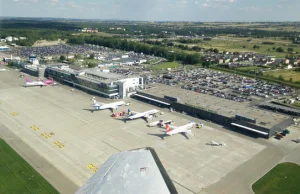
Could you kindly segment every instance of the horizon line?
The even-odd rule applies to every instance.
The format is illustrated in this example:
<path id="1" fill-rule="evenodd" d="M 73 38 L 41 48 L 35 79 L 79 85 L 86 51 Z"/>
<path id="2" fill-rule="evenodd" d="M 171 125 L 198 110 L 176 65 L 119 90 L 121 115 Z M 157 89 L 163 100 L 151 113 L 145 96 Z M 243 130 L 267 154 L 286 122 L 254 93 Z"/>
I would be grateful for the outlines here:
<path id="1" fill-rule="evenodd" d="M 287 21 L 269 21 L 265 20 L 257 21 L 259 20 L 247 21 L 237 21 L 239 20 L 232 21 L 226 20 L 228 21 L 217 21 L 219 20 L 211 21 L 203 21 L 185 20 L 144 20 L 140 20 L 122 19 L 97 19 L 89 18 L 91 19 L 85 18 L 73 18 L 55 17 L 32 17 L 26 16 L 28 17 L 20 16 L 0 16 L 1 20 L 3 18 L 12 18 L 37 19 L 56 19 L 75 20 L 89 20 L 108 21 L 121 21 L 140 22 L 191 22 L 195 23 L 200 22 L 205 23 L 203 22 L 214 23 L 242 23 L 260 23 L 264 22 L 271 23 L 275 23 L 292 22 L 300 22 L 300 20 L 298 21 L 297 20 L 291 21 L 293 20 Z"/>

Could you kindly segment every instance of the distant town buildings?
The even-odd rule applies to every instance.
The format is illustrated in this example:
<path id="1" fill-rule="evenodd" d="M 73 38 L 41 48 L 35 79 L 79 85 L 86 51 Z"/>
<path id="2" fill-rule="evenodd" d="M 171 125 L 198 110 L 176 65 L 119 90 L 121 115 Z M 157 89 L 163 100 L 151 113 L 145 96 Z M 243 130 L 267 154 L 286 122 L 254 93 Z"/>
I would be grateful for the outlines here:
<path id="1" fill-rule="evenodd" d="M 126 31 L 126 29 L 125 28 L 121 28 L 117 27 L 119 28 L 110 28 L 110 30 L 115 30 Z"/>
<path id="2" fill-rule="evenodd" d="M 98 31 L 98 29 L 96 28 L 83 28 L 81 31 L 85 33 L 97 33 Z"/>

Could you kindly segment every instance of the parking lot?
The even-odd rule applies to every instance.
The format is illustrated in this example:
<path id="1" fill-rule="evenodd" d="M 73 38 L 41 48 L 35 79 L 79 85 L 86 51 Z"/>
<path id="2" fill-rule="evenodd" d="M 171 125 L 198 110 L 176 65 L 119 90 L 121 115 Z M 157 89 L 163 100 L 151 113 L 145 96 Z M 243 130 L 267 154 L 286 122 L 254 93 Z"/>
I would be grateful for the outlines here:
<path id="1" fill-rule="evenodd" d="M 155 77 L 151 77 L 146 80 L 146 83 L 152 84 L 153 83 L 161 83 L 167 85 L 174 85 L 181 84 L 181 88 L 184 89 L 215 96 L 221 98 L 231 100 L 237 102 L 246 102 L 251 101 L 254 99 L 261 99 L 259 100 L 276 98 L 277 99 L 286 96 L 292 95 L 294 91 L 290 88 L 282 85 L 268 83 L 265 81 L 252 79 L 244 77 L 221 72 L 214 71 L 199 68 L 183 71 L 178 71 L 170 72 L 162 77 L 161 75 Z"/>
<path id="2" fill-rule="evenodd" d="M 199 129 L 192 129 L 195 136 L 188 140 L 180 135 L 169 137 L 162 140 L 156 135 L 163 134 L 164 129 L 155 127 L 149 128 L 143 119 L 125 122 L 110 117 L 110 110 L 97 111 L 93 113 L 84 109 L 90 109 L 92 104 L 91 100 L 92 96 L 78 90 L 71 91 L 69 87 L 65 86 L 24 88 L 20 86 L 24 83 L 23 78 L 19 78 L 19 73 L 14 71 L 1 73 L 0 82 L 0 123 L 5 125 L 39 154 L 65 175 L 79 187 L 113 154 L 117 152 L 140 147 L 154 147 L 159 157 L 178 190 L 179 193 L 198 193 L 204 188 L 218 181 L 243 163 L 262 151 L 266 147 L 248 139 L 207 126 Z M 182 125 L 191 121 L 202 122 L 193 118 L 182 117 L 176 113 L 170 113 L 165 109 L 158 109 L 165 112 L 156 119 L 175 120 L 174 126 Z M 131 99 L 124 99 L 132 102 L 131 110 L 140 112 L 152 109 L 159 108 Z M 228 145 L 218 147 L 205 144 L 213 140 L 226 143 Z M 111 100 L 103 99 L 96 96 L 96 100 L 103 102 L 111 102 Z M 120 111 L 126 109 L 122 107 Z"/>

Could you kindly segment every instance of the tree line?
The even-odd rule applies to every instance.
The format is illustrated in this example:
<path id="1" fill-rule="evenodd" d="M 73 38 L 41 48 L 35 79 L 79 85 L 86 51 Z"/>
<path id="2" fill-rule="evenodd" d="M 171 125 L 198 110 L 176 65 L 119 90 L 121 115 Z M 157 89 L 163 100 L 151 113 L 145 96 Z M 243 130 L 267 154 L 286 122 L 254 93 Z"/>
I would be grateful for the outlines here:
<path id="1" fill-rule="evenodd" d="M 12 29 L 8 28 L 9 29 L 1 29 L 0 34 L 1 39 L 4 39 L 9 36 L 15 37 L 17 38 L 22 37 L 26 37 L 26 39 L 12 42 L 18 44 L 16 45 L 25 46 L 31 46 L 38 40 L 44 39 L 50 41 L 60 39 L 67 39 L 70 35 L 70 33 L 62 31 L 51 29 L 42 29 L 38 28 L 38 29 L 33 28 L 29 29 L 20 29 L 16 28 Z"/>
<path id="2" fill-rule="evenodd" d="M 128 51 L 132 51 L 145 54 L 148 55 L 153 55 L 159 57 L 163 57 L 169 60 L 170 61 L 175 61 L 173 60 L 181 61 L 186 64 L 197 64 L 201 62 L 201 55 L 197 53 L 192 54 L 188 54 L 184 52 L 178 52 L 172 51 L 165 47 L 160 45 L 150 45 L 146 43 L 130 41 L 126 40 L 128 39 L 123 39 L 111 37 L 105 37 L 95 36 L 91 35 L 93 36 L 76 36 L 69 38 L 68 43 L 75 44 L 81 44 L 83 43 L 97 45 L 107 47 L 114 49 L 118 49 Z"/>

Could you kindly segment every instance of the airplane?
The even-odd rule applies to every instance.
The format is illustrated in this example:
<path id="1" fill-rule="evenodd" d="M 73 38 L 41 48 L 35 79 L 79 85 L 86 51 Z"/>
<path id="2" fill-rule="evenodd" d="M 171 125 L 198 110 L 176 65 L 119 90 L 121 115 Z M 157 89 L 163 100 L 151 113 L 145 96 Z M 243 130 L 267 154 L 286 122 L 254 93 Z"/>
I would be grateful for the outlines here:
<path id="1" fill-rule="evenodd" d="M 26 77 L 26 82 L 25 87 L 35 86 L 39 86 L 41 87 L 51 85 L 57 85 L 52 78 L 47 80 L 37 81 L 31 81 L 27 78 Z"/>
<path id="2" fill-rule="evenodd" d="M 149 147 L 142 148 L 116 153 L 106 160 L 104 164 L 94 173 L 90 179 L 77 190 L 75 194 L 94 194 L 98 193 L 113 194 L 117 193 L 120 194 L 136 193 L 151 194 L 178 194 L 178 192 L 154 149 Z"/>
<path id="3" fill-rule="evenodd" d="M 4 69 L 0 69 L 0 72 L 8 71 L 10 70 Z"/>
<path id="4" fill-rule="evenodd" d="M 59 85 L 55 82 L 54 82 L 53 78 L 49 78 L 48 80 L 42 80 L 45 84 L 50 85 Z"/>
<path id="5" fill-rule="evenodd" d="M 193 122 L 191 122 L 187 124 L 182 126 L 177 127 L 175 126 L 168 126 L 170 125 L 166 124 L 166 130 L 165 134 L 169 136 L 171 136 L 179 133 L 185 137 L 187 139 L 189 139 L 187 135 L 188 134 L 192 136 L 194 136 L 194 135 L 190 129 L 194 127 L 195 127 L 195 123 Z"/>
<path id="6" fill-rule="evenodd" d="M 223 142 L 219 143 L 214 141 L 211 141 L 211 143 L 207 143 L 207 145 L 218 146 L 224 146 L 227 145 Z"/>
<path id="7" fill-rule="evenodd" d="M 144 112 L 140 113 L 136 112 L 131 112 L 128 108 L 128 114 L 129 116 L 124 119 L 125 124 L 127 120 L 132 120 L 140 118 L 144 119 L 148 124 L 148 119 L 152 119 L 154 115 L 155 116 L 156 116 L 155 114 L 159 112 L 158 110 L 154 109 Z"/>
<path id="8" fill-rule="evenodd" d="M 94 112 L 92 111 L 99 110 L 110 109 L 112 113 L 114 111 L 112 110 L 117 110 L 119 106 L 125 105 L 125 102 L 123 101 L 121 101 L 110 103 L 107 104 L 98 102 L 93 98 L 92 100 L 94 104 L 93 106 L 95 110 L 91 110 L 92 114 Z"/>
<path id="9" fill-rule="evenodd" d="M 148 124 L 148 127 L 155 127 L 153 126 L 165 127 L 165 124 L 171 124 L 175 121 L 171 120 L 163 121 L 165 120 L 158 120 L 160 121 L 155 121 L 151 123 Z"/>

